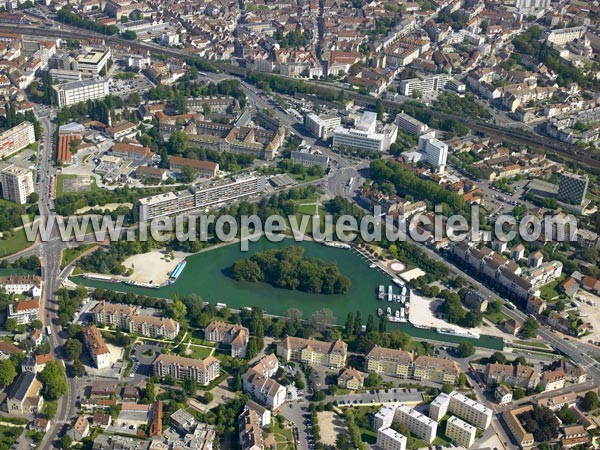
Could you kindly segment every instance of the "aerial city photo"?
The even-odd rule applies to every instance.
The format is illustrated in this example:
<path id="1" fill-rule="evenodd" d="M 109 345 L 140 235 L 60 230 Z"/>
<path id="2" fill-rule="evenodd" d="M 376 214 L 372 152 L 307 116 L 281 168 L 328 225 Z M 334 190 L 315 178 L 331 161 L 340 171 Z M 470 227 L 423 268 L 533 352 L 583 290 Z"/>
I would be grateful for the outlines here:
<path id="1" fill-rule="evenodd" d="M 531 450 L 600 449 L 600 1 L 575 0 L 0 0 L 0 450 Z"/>

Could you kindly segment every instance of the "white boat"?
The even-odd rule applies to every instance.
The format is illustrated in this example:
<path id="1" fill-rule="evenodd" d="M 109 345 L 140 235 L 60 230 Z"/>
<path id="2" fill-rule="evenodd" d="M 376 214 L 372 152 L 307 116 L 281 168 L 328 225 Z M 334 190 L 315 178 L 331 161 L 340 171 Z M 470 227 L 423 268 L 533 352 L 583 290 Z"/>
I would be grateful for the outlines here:
<path id="1" fill-rule="evenodd" d="M 396 278 L 394 278 L 393 277 L 392 282 L 401 287 L 405 285 L 406 284 L 402 281 Z"/>
<path id="2" fill-rule="evenodd" d="M 378 308 L 377 311 L 377 316 L 379 316 L 379 317 L 383 315 L 383 311 L 382 308 Z"/>
<path id="3" fill-rule="evenodd" d="M 107 275 L 97 274 L 84 274 L 83 277 L 87 279 L 98 281 L 100 281 L 118 283 L 121 281 L 119 280 Z"/>
<path id="4" fill-rule="evenodd" d="M 368 266 L 371 268 L 376 268 L 377 266 L 377 265 L 373 263 Z"/>
<path id="5" fill-rule="evenodd" d="M 386 311 L 387 315 L 390 316 L 391 316 L 392 312 L 391 308 L 389 306 Z"/>
<path id="6" fill-rule="evenodd" d="M 324 240 L 323 245 L 334 248 L 347 249 L 351 249 L 351 247 L 349 244 L 341 242 L 335 241 L 325 241 Z"/>
<path id="7" fill-rule="evenodd" d="M 475 339 L 479 339 L 480 338 L 480 334 L 478 333 L 466 330 L 457 330 L 450 328 L 437 328 L 436 331 L 440 334 L 455 336 Z"/>
<path id="8" fill-rule="evenodd" d="M 228 306 L 224 303 L 217 303 L 216 306 L 217 309 L 225 308 Z"/>
<path id="9" fill-rule="evenodd" d="M 414 324 L 413 325 L 414 327 L 418 329 L 423 329 L 427 330 L 431 329 L 431 327 L 426 325 Z"/>
<path id="10" fill-rule="evenodd" d="M 161 287 L 160 284 L 154 283 L 149 283 L 136 281 L 130 280 L 126 280 L 125 283 L 126 284 L 138 287 L 149 288 L 157 289 Z"/>

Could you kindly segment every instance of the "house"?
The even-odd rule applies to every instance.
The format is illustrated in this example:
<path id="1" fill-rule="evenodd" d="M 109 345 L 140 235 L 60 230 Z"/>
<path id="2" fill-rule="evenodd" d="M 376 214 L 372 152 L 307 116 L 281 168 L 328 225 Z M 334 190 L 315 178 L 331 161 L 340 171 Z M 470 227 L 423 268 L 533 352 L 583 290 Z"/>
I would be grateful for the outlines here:
<path id="1" fill-rule="evenodd" d="M 23 371 L 31 372 L 35 374 L 41 372 L 49 361 L 53 360 L 53 357 L 51 353 L 43 355 L 32 355 L 28 356 L 23 360 L 22 367 Z"/>
<path id="2" fill-rule="evenodd" d="M 338 377 L 338 385 L 343 388 L 353 390 L 363 389 L 364 379 L 364 374 L 356 369 L 350 368 L 345 368 L 342 372 Z"/>
<path id="3" fill-rule="evenodd" d="M 562 432 L 563 438 L 562 436 L 561 442 L 562 448 L 569 448 L 577 446 L 585 446 L 590 444 L 591 440 L 589 435 L 585 429 L 582 425 L 572 425 L 570 426 L 564 426 Z"/>
<path id="4" fill-rule="evenodd" d="M 504 320 L 501 324 L 504 331 L 513 335 L 516 335 L 519 331 L 522 325 L 522 323 L 514 319 L 506 319 L 508 320 Z"/>
<path id="5" fill-rule="evenodd" d="M 84 345 L 90 354 L 97 368 L 102 369 L 109 368 L 111 364 L 110 361 L 110 352 L 100 332 L 95 325 L 90 325 L 83 328 Z"/>
<path id="6" fill-rule="evenodd" d="M 561 389 L 565 386 L 566 377 L 564 372 L 562 368 L 558 368 L 557 370 L 548 371 L 543 373 L 541 379 L 541 384 L 544 388 L 544 391 L 551 391 Z"/>
<path id="7" fill-rule="evenodd" d="M 90 434 L 90 426 L 88 421 L 83 415 L 79 415 L 75 421 L 72 427 L 68 432 L 68 433 L 74 441 L 80 441 L 86 437 Z"/>
<path id="8" fill-rule="evenodd" d="M 516 245 L 511 251 L 511 257 L 514 261 L 518 261 L 524 257 L 525 247 L 521 244 Z"/>
<path id="9" fill-rule="evenodd" d="M 569 297 L 573 297 L 579 289 L 579 284 L 578 284 L 576 279 L 572 277 L 569 277 L 561 283 L 558 287 L 558 290 L 564 293 Z"/>
<path id="10" fill-rule="evenodd" d="M 119 382 L 109 381 L 94 380 L 90 392 L 91 398 L 113 398 L 117 395 L 119 388 Z"/>
<path id="11" fill-rule="evenodd" d="M 259 402 L 273 410 L 276 409 L 284 403 L 287 395 L 287 389 L 272 378 L 278 370 L 279 365 L 276 356 L 271 354 L 262 358 L 242 376 L 243 390 L 248 393 Z"/>
<path id="12" fill-rule="evenodd" d="M 30 429 L 37 432 L 44 433 L 48 432 L 51 426 L 51 420 L 46 418 L 36 418 L 30 425 Z"/>
<path id="13" fill-rule="evenodd" d="M 230 324 L 220 321 L 213 320 L 205 327 L 205 339 L 211 342 L 218 342 L 231 345 L 231 356 L 241 358 L 245 357 L 247 344 L 248 344 L 250 334 L 247 328 L 238 324 Z"/>
<path id="14" fill-rule="evenodd" d="M 488 304 L 488 300 L 476 291 L 471 289 L 469 289 L 465 296 L 463 300 L 464 303 L 469 309 L 478 311 L 483 313 L 487 310 Z"/>
<path id="15" fill-rule="evenodd" d="M 546 308 L 546 302 L 541 298 L 537 296 L 530 296 L 527 302 L 526 309 L 527 314 L 540 315 Z"/>
<path id="16" fill-rule="evenodd" d="M 581 286 L 584 289 L 588 291 L 593 292 L 599 295 L 600 295 L 600 280 L 597 279 L 590 276 L 585 275 L 582 279 Z"/>
<path id="17" fill-rule="evenodd" d="M 123 400 L 135 400 L 140 398 L 140 392 L 139 387 L 132 385 L 128 385 L 124 387 L 122 391 L 122 395 L 121 395 Z"/>
<path id="18" fill-rule="evenodd" d="M 494 392 L 494 396 L 500 405 L 505 405 L 512 402 L 513 393 L 511 388 L 503 384 L 497 386 Z"/>
<path id="19" fill-rule="evenodd" d="M 519 387 L 525 389 L 530 389 L 534 388 L 539 384 L 540 378 L 539 373 L 530 367 L 519 364 L 515 366 L 506 364 L 487 364 L 484 376 L 485 381 L 488 386 L 504 383 L 512 387 Z"/>
<path id="20" fill-rule="evenodd" d="M 0 340 L 0 354 L 5 355 L 10 355 L 15 353 L 26 352 L 22 349 L 21 349 L 13 344 L 3 341 Z"/>
<path id="21" fill-rule="evenodd" d="M 564 405 L 570 406 L 575 404 L 577 400 L 579 394 L 574 392 L 566 392 L 568 393 L 558 395 L 554 397 L 537 398 L 536 402 L 538 406 L 542 406 L 552 410 L 553 411 L 557 411 L 561 409 Z"/>
<path id="22" fill-rule="evenodd" d="M 543 255 L 541 252 L 537 251 L 529 255 L 527 263 L 528 267 L 539 268 L 543 262 Z"/>
<path id="23" fill-rule="evenodd" d="M 43 404 L 43 399 L 40 395 L 40 391 L 42 386 L 33 373 L 24 371 L 16 379 L 7 394 L 7 407 L 9 415 L 23 415 L 40 412 Z"/>
<path id="24" fill-rule="evenodd" d="M 92 422 L 93 426 L 98 427 L 100 427 L 104 429 L 108 428 L 111 424 L 112 423 L 112 419 L 111 415 L 97 412 L 93 414 Z"/>
<path id="25" fill-rule="evenodd" d="M 39 319 L 39 300 L 22 300 L 9 304 L 8 311 L 8 319 L 15 319 L 18 324 L 28 324 L 35 320 Z"/>
<path id="26" fill-rule="evenodd" d="M 117 140 L 135 133 L 137 129 L 136 125 L 128 121 L 124 120 L 115 124 L 114 126 L 106 128 L 106 132 L 112 139 Z"/>
<path id="27" fill-rule="evenodd" d="M 38 329 L 34 329 L 30 334 L 29 338 L 32 342 L 34 346 L 37 346 L 42 344 L 44 340 L 44 335 L 42 331 Z"/>

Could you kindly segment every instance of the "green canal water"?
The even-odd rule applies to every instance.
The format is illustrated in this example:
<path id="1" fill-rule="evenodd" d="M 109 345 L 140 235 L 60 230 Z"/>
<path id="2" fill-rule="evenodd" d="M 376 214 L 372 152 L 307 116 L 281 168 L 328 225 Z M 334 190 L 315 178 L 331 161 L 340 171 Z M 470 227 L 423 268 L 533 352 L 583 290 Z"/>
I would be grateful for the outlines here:
<path id="1" fill-rule="evenodd" d="M 333 248 L 312 242 L 295 242 L 290 239 L 275 243 L 263 239 L 250 245 L 249 251 L 242 252 L 238 243 L 209 250 L 186 258 L 187 263 L 186 268 L 174 284 L 157 289 L 142 288 L 128 285 L 103 282 L 76 277 L 70 279 L 75 282 L 90 287 L 171 299 L 176 293 L 180 296 L 194 293 L 211 303 L 223 303 L 234 309 L 256 306 L 261 307 L 268 314 L 284 316 L 288 309 L 295 308 L 303 310 L 303 318 L 308 319 L 312 313 L 322 308 L 328 308 L 333 311 L 337 323 L 343 325 L 349 312 L 361 311 L 364 324 L 369 314 L 376 314 L 377 307 L 388 308 L 389 303 L 377 300 L 376 293 L 378 286 L 391 284 L 391 278 L 381 270 L 369 268 L 369 263 L 353 250 Z M 228 269 L 236 260 L 249 257 L 254 253 L 268 249 L 280 248 L 292 245 L 299 245 L 305 249 L 305 255 L 336 263 L 342 273 L 352 279 L 352 285 L 348 293 L 341 295 L 320 295 L 275 288 L 263 283 L 237 282 L 227 275 Z M 482 336 L 479 340 L 467 339 L 439 334 L 432 330 L 418 329 L 409 324 L 389 323 L 388 330 L 398 329 L 416 337 L 455 343 L 465 340 L 481 347 L 502 350 L 502 340 L 494 337 Z M 396 286 L 394 292 L 398 292 Z"/>

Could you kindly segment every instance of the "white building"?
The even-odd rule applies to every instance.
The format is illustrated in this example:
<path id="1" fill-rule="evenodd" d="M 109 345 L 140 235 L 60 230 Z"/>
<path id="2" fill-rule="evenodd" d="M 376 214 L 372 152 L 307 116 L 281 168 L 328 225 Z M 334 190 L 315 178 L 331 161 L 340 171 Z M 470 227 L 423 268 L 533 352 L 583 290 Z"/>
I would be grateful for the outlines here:
<path id="1" fill-rule="evenodd" d="M 409 115 L 401 111 L 396 117 L 395 122 L 399 129 L 408 133 L 418 136 L 425 134 L 429 129 L 428 125 L 423 123 Z"/>
<path id="2" fill-rule="evenodd" d="M 580 38 L 584 35 L 586 31 L 586 27 L 582 26 L 566 28 L 552 30 L 546 33 L 547 41 L 555 45 L 561 46 Z"/>
<path id="3" fill-rule="evenodd" d="M 411 433 L 424 440 L 430 443 L 432 443 L 436 436 L 437 428 L 437 422 L 404 404 L 400 404 L 395 411 L 394 419 L 394 423 L 398 423 L 407 425 Z"/>
<path id="4" fill-rule="evenodd" d="M 492 415 L 492 410 L 477 402 L 455 391 L 449 394 L 440 393 L 431 404 L 429 414 L 432 419 L 438 421 L 448 413 L 451 413 L 484 430 L 488 428 L 491 423 Z"/>
<path id="5" fill-rule="evenodd" d="M 393 124 L 382 126 L 378 125 L 377 114 L 373 112 L 365 112 L 354 128 L 350 129 L 342 127 L 337 127 L 334 132 L 333 137 L 333 147 L 339 149 L 355 149 L 373 152 L 385 152 L 389 151 L 390 145 L 396 140 L 397 136 L 398 127 Z"/>
<path id="6" fill-rule="evenodd" d="M 83 328 L 84 342 L 85 346 L 89 352 L 97 368 L 102 369 L 108 368 L 111 366 L 110 361 L 110 352 L 99 330 L 93 325 Z"/>
<path id="7" fill-rule="evenodd" d="M 25 275 L 22 276 L 18 275 L 11 275 L 7 276 L 0 276 L 0 286 L 9 294 L 20 294 L 29 293 L 33 298 L 41 296 L 41 279 L 39 276 Z"/>
<path id="8" fill-rule="evenodd" d="M 84 53 L 77 56 L 76 60 L 78 65 L 79 72 L 85 77 L 98 77 L 102 71 L 106 66 L 111 56 L 111 52 L 110 47 L 103 48 L 95 47 L 84 47 Z"/>
<path id="9" fill-rule="evenodd" d="M 56 93 L 58 105 L 60 107 L 69 106 L 77 103 L 106 97 L 109 93 L 108 81 L 101 78 L 95 78 L 78 81 L 52 86 Z"/>
<path id="10" fill-rule="evenodd" d="M 457 444 L 468 448 L 474 443 L 476 435 L 476 428 L 468 423 L 453 415 L 447 422 L 445 434 Z"/>
<path id="11" fill-rule="evenodd" d="M 32 172 L 31 170 L 16 166 L 9 166 L 0 172 L 0 182 L 2 185 L 2 194 L 4 199 L 12 201 L 16 203 L 23 204 L 27 203 L 28 196 L 34 192 L 34 185 Z"/>
<path id="12" fill-rule="evenodd" d="M 394 418 L 396 408 L 392 406 L 385 405 L 374 415 L 373 422 L 373 430 L 378 430 L 381 428 L 388 428 L 392 425 Z"/>
<path id="13" fill-rule="evenodd" d="M 411 96 L 417 92 L 424 94 L 429 94 L 440 91 L 444 89 L 448 89 L 453 90 L 459 93 L 465 92 L 466 86 L 462 83 L 457 81 L 450 74 L 437 74 L 421 78 L 417 78 L 402 80 L 400 84 L 400 94 L 407 96 Z"/>
<path id="14" fill-rule="evenodd" d="M 380 428 L 377 432 L 377 446 L 384 450 L 406 450 L 407 437 L 396 431 L 391 428 Z"/>
<path id="15" fill-rule="evenodd" d="M 286 401 L 287 389 L 276 381 L 271 378 L 276 373 L 279 366 L 277 358 L 273 353 L 262 358 L 242 376 L 243 390 L 248 393 L 259 402 L 274 410 L 278 408 Z"/>
<path id="16" fill-rule="evenodd" d="M 304 124 L 307 131 L 317 138 L 324 140 L 326 140 L 333 135 L 334 130 L 341 125 L 341 117 L 332 114 L 320 116 L 310 113 L 305 116 Z"/>
<path id="17" fill-rule="evenodd" d="M 32 123 L 26 121 L 10 129 L 5 131 L 0 134 L 0 158 L 5 158 L 35 142 L 35 131 Z"/>
<path id="18" fill-rule="evenodd" d="M 426 161 L 433 167 L 437 169 L 439 173 L 444 173 L 448 152 L 448 145 L 445 143 L 437 139 L 434 132 L 430 132 L 419 137 L 418 149 L 425 154 Z"/>
<path id="19" fill-rule="evenodd" d="M 24 301 L 19 301 L 9 304 L 8 313 L 7 319 L 15 319 L 18 324 L 30 324 L 34 320 L 39 319 L 39 300 L 22 300 Z"/>

